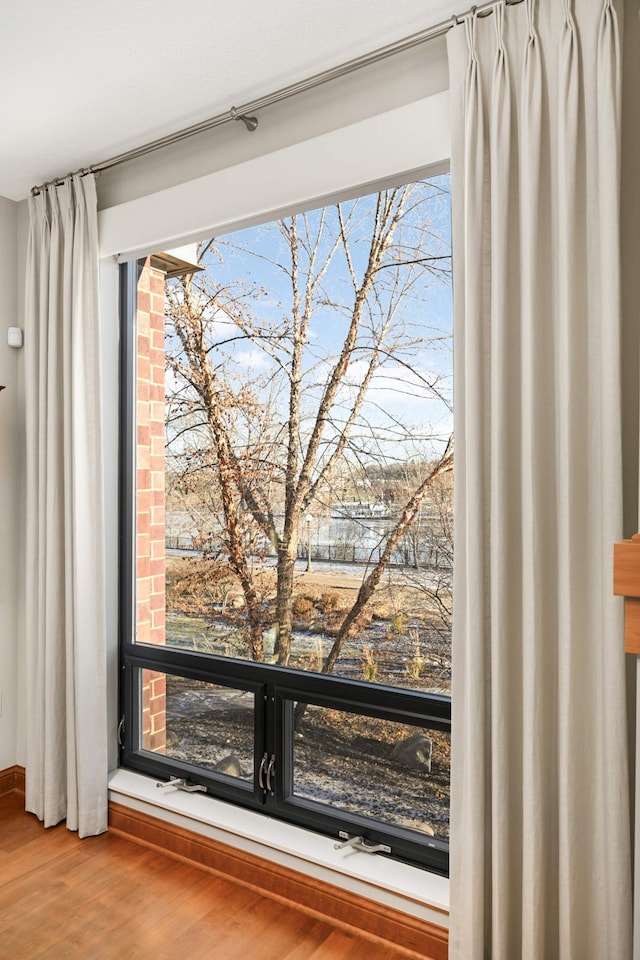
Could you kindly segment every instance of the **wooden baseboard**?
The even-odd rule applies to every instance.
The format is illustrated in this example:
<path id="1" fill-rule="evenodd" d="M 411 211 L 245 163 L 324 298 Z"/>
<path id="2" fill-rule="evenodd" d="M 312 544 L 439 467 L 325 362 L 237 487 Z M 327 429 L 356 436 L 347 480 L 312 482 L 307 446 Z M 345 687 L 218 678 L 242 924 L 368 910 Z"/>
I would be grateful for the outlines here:
<path id="1" fill-rule="evenodd" d="M 0 771 L 0 797 L 5 795 L 18 794 L 24 795 L 25 791 L 25 769 L 19 765 L 15 765 L 6 769 Z"/>
<path id="2" fill-rule="evenodd" d="M 390 945 L 414 960 L 446 960 L 448 953 L 448 931 L 434 924 L 415 918 L 363 897 L 206 837 L 111 801 L 109 805 L 109 830 L 116 835 L 160 851 L 176 859 L 189 862 L 220 876 L 225 877 L 259 892 L 264 896 L 294 906 L 309 915 L 323 920 L 358 937 Z"/>

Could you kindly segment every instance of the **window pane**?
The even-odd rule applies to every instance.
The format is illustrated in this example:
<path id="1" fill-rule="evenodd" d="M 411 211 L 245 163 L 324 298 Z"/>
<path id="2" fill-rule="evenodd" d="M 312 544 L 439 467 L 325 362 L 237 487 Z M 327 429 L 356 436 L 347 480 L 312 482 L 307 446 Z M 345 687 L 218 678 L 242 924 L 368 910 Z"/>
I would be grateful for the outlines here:
<path id="1" fill-rule="evenodd" d="M 318 706 L 308 705 L 303 725 L 295 740 L 294 757 L 293 795 L 325 805 L 410 829 L 441 839 L 449 839 L 449 784 L 450 738 L 448 734 L 411 725 L 359 715 Z"/>
<path id="2" fill-rule="evenodd" d="M 440 692 L 449 690 L 452 562 L 452 478 L 449 443 L 452 430 L 449 176 L 444 175 L 194 244 L 192 265 L 165 253 L 145 260 L 138 282 L 137 360 L 136 640 L 268 662 L 386 684 Z"/>
<path id="3" fill-rule="evenodd" d="M 141 734 L 141 747 L 146 750 L 244 780 L 253 781 L 254 755 L 254 694 L 243 690 L 144 669 L 140 671 L 142 715 Z"/>

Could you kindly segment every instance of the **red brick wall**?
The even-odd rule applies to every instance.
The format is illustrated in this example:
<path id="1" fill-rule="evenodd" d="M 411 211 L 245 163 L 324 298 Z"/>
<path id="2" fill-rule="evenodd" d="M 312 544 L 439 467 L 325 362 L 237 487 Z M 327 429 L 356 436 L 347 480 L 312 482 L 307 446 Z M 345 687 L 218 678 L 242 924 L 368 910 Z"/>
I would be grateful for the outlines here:
<path id="1" fill-rule="evenodd" d="M 138 281 L 137 337 L 137 442 L 136 595 L 136 638 L 139 643 L 165 644 L 165 453 L 164 411 L 165 391 L 164 308 L 165 274 L 147 259 Z M 143 676 L 142 747 L 164 753 L 166 742 L 165 675 L 145 670 Z"/>
<path id="2" fill-rule="evenodd" d="M 148 670 L 143 670 L 142 675 L 142 695 L 143 699 L 142 724 L 142 748 L 164 754 L 166 750 L 166 675 Z"/>

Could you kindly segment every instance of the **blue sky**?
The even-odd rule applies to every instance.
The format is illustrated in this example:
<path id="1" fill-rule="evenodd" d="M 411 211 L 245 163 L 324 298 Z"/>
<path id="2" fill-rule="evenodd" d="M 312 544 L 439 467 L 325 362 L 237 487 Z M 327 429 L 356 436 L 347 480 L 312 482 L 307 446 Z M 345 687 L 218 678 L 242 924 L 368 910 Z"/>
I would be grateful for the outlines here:
<path id="1" fill-rule="evenodd" d="M 375 295 L 369 298 L 360 334 L 339 399 L 336 417 L 345 416 L 366 369 L 373 345 L 385 327 L 384 348 L 390 351 L 373 377 L 363 418 L 375 426 L 379 438 L 388 447 L 405 435 L 405 456 L 420 456 L 420 438 L 447 436 L 453 427 L 449 404 L 437 398 L 438 392 L 450 402 L 452 362 L 452 298 L 450 276 L 429 274 L 423 264 L 409 262 L 431 257 L 446 258 L 450 253 L 449 175 L 443 175 L 412 187 L 407 206 L 379 272 Z M 258 392 L 269 393 L 273 410 L 286 395 L 286 380 L 277 364 L 286 363 L 288 342 L 273 339 L 290 321 L 292 309 L 291 250 L 277 221 L 216 238 L 206 256 L 208 287 L 227 290 L 223 296 L 249 320 L 259 335 L 251 339 L 237 339 L 239 330 L 222 310 L 211 316 L 211 337 L 218 345 L 213 354 L 236 374 L 238 383 L 248 378 Z M 343 246 L 339 243 L 317 290 L 303 361 L 306 411 L 310 422 L 320 394 L 347 329 L 354 303 L 353 287 Z M 374 195 L 341 204 L 342 216 L 347 223 L 352 269 L 360 283 L 366 266 L 376 200 Z M 335 206 L 298 216 L 300 285 L 306 277 L 308 262 L 304 241 L 307 231 L 314 246 L 322 216 L 325 224 L 317 248 L 316 270 L 333 247 L 338 230 Z M 450 258 L 432 261 L 435 268 L 450 268 Z M 280 402 L 279 416 L 286 419 L 286 407 Z M 396 269 L 395 261 L 406 261 L 409 265 Z M 437 392 L 426 387 L 426 383 L 437 383 Z M 415 450 L 410 451 L 412 435 L 415 439 Z"/>

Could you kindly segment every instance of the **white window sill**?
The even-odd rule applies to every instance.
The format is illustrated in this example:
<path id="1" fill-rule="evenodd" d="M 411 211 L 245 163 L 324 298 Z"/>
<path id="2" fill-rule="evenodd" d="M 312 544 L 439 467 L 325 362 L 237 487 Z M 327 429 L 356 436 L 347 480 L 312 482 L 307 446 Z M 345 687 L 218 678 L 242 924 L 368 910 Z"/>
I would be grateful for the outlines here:
<path id="1" fill-rule="evenodd" d="M 351 850 L 334 850 L 334 840 L 303 829 L 200 794 L 190 794 L 174 790 L 157 790 L 155 779 L 120 768 L 111 775 L 109 782 L 110 797 L 113 801 L 182 827 L 347 890 L 448 929 L 449 880 L 426 871 L 382 857 L 378 857 Z"/>

